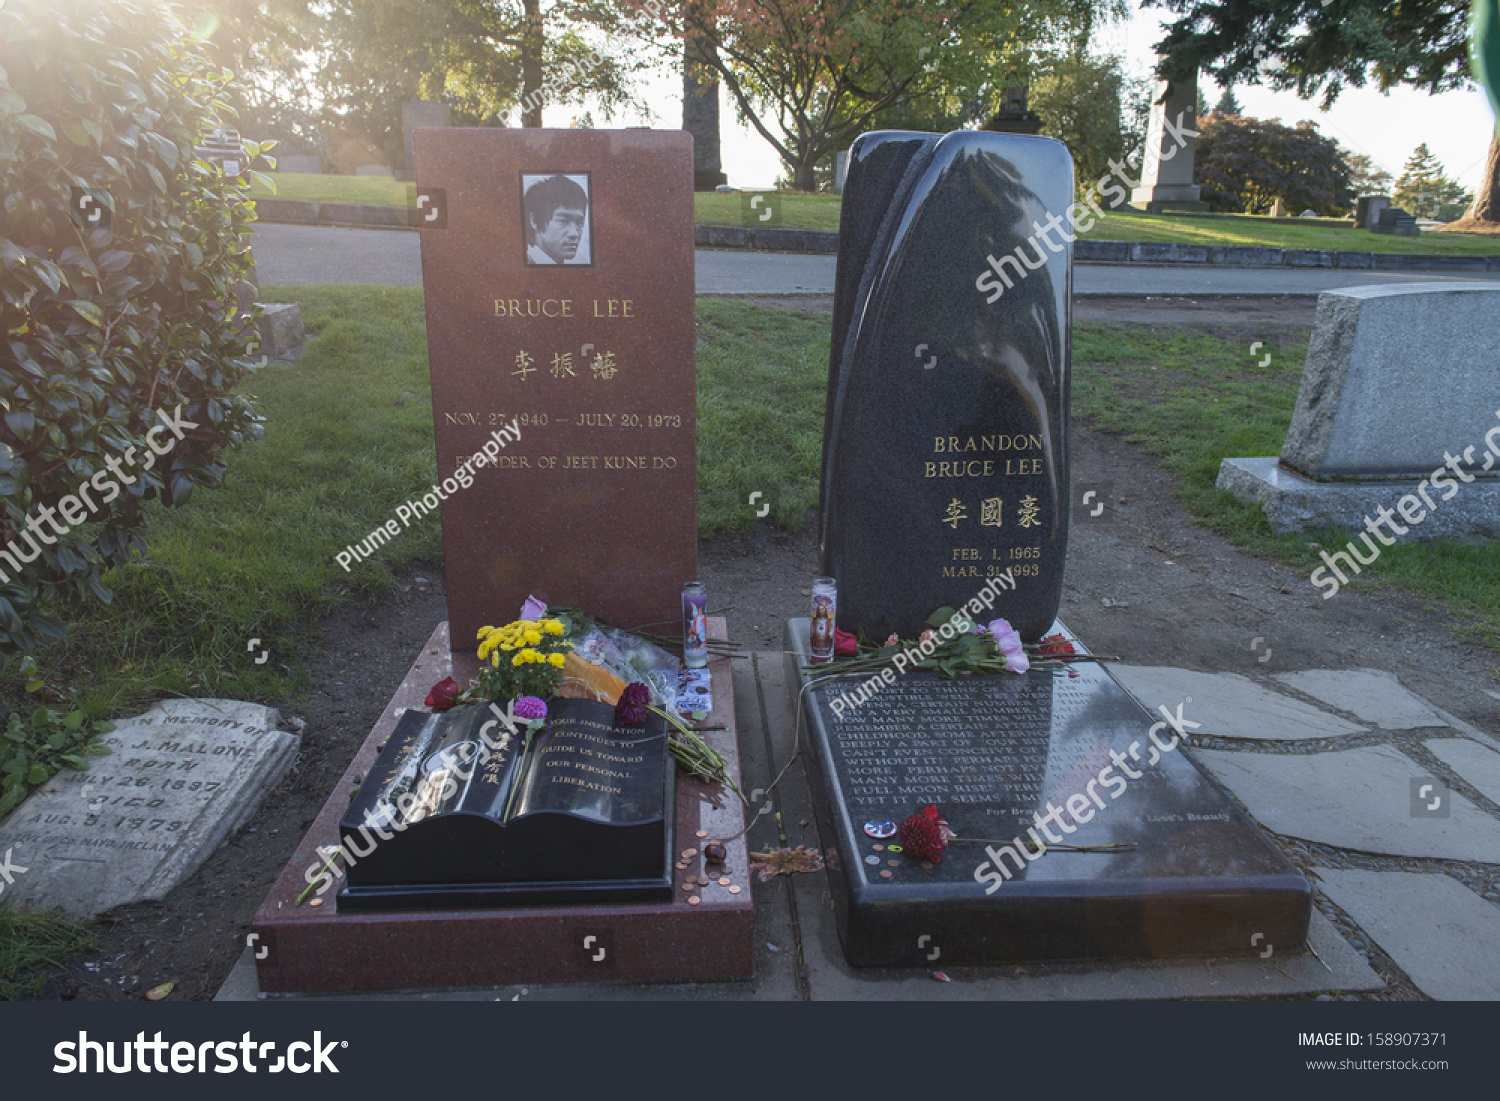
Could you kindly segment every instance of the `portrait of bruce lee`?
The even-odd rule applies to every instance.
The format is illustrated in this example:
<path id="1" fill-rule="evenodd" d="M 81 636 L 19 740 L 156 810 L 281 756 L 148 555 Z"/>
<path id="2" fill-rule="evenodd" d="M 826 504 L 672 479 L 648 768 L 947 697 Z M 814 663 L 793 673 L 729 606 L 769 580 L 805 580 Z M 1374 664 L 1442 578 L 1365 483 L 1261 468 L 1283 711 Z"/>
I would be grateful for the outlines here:
<path id="1" fill-rule="evenodd" d="M 523 225 L 526 263 L 531 266 L 548 266 L 563 265 L 587 266 L 592 264 L 592 223 L 590 213 L 590 178 L 588 173 L 521 173 Z"/>

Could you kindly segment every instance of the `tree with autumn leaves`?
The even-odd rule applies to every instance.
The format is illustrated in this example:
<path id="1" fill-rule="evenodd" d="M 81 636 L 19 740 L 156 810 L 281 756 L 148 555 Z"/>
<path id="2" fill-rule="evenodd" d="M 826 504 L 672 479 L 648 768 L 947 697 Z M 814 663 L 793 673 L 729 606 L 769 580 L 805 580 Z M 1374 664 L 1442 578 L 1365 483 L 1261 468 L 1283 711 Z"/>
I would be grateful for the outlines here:
<path id="1" fill-rule="evenodd" d="M 929 108 L 936 116 L 965 98 L 994 104 L 1007 84 L 1026 83 L 1038 59 L 1085 38 L 1097 18 L 1123 12 L 1121 0 L 962 0 L 942 5 L 906 0 L 687 0 L 662 14 L 660 42 L 693 37 L 713 47 L 700 55 L 727 87 L 739 113 L 780 155 L 796 189 L 814 190 L 818 165 L 895 111 Z M 642 12 L 653 0 L 625 0 L 632 9 Z"/>

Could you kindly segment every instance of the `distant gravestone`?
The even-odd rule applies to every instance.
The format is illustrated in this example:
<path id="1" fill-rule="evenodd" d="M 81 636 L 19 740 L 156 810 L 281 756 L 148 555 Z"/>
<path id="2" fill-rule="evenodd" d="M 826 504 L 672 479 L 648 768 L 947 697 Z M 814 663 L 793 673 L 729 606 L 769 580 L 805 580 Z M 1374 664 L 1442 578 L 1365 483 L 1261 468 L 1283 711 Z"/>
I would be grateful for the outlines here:
<path id="1" fill-rule="evenodd" d="M 1067 212 L 1073 198 L 1071 160 L 1064 145 L 1050 139 L 975 132 L 936 136 L 880 131 L 855 141 L 843 207 L 824 449 L 821 531 L 823 573 L 839 579 L 839 624 L 881 639 L 893 631 L 913 638 L 936 607 L 963 605 L 995 575 L 1014 577 L 995 610 L 1033 640 L 1054 621 L 1060 598 L 1068 523 L 1069 473 L 1066 398 L 1069 386 L 1071 249 L 1051 228 L 1044 238 L 1031 227 Z"/>
<path id="2" fill-rule="evenodd" d="M 1222 463 L 1217 484 L 1262 505 L 1272 525 L 1282 531 L 1324 524 L 1359 527 L 1382 506 L 1395 509 L 1410 495 L 1396 523 L 1418 539 L 1448 535 L 1500 535 L 1500 464 L 1500 311 L 1500 285 L 1489 283 L 1413 283 L 1343 288 L 1321 293 L 1298 400 L 1280 458 L 1229 458 Z"/>
<path id="3" fill-rule="evenodd" d="M 1356 202 L 1356 228 L 1367 230 L 1371 229 L 1378 223 L 1381 212 L 1390 207 L 1391 203 L 1390 198 L 1386 196 L 1360 196 Z"/>
<path id="4" fill-rule="evenodd" d="M 1285 201 L 1279 197 L 1274 201 L 1269 215 L 1274 218 L 1280 218 L 1288 216 Z"/>
<path id="5" fill-rule="evenodd" d="M 118 721 L 106 740 L 114 754 L 93 759 L 89 772 L 61 771 L 29 797 L 0 826 L 0 855 L 10 852 L 10 863 L 27 868 L 11 887 L 16 901 L 40 907 L 55 907 L 84 918 L 136 901 L 160 899 L 194 872 L 224 839 L 245 824 L 288 770 L 300 747 L 300 736 L 277 729 L 278 713 L 261 705 L 227 700 L 174 700 L 162 702 L 143 715 Z"/>
<path id="6" fill-rule="evenodd" d="M 403 149 L 405 160 L 402 178 L 409 180 L 415 179 L 416 165 L 413 135 L 417 127 L 448 127 L 450 123 L 450 107 L 445 103 L 430 101 L 415 101 L 402 104 Z"/>
<path id="7" fill-rule="evenodd" d="M 1193 182 L 1196 139 L 1197 72 L 1190 79 L 1174 81 L 1158 80 L 1155 85 L 1149 119 L 1145 155 L 1139 186 L 1133 189 L 1130 198 L 1131 204 L 1154 214 L 1165 210 L 1204 211 L 1209 205 L 1201 200 L 1201 188 Z"/>
<path id="8" fill-rule="evenodd" d="M 445 490 L 441 509 L 451 636 L 457 648 L 471 649 L 479 626 L 510 621 L 530 593 L 556 603 L 581 606 L 622 627 L 679 620 L 681 584 L 697 577 L 697 485 L 692 136 L 684 131 L 451 128 L 418 131 L 418 201 L 442 214 L 442 227 L 422 230 L 421 249 L 438 467 L 445 478 L 508 425 L 513 433 L 496 463 L 476 470 L 471 486 Z"/>
<path id="9" fill-rule="evenodd" d="M 1417 236 L 1421 233 L 1414 216 L 1399 207 L 1388 207 L 1380 210 L 1375 224 L 1369 228 L 1377 234 L 1403 236 Z"/>

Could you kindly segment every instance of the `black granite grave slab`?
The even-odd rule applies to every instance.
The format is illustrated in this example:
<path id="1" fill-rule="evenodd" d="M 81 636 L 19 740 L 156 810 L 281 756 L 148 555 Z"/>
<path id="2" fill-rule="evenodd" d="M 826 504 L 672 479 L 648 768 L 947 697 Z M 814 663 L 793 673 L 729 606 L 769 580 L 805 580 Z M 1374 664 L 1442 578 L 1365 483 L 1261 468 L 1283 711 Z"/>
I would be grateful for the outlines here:
<path id="1" fill-rule="evenodd" d="M 1064 145 L 1046 137 L 964 131 L 943 136 L 895 131 L 863 134 L 851 148 L 842 212 L 825 430 L 820 522 L 823 573 L 839 581 L 839 625 L 881 639 L 891 632 L 913 637 L 936 606 L 962 604 L 991 576 L 1012 572 L 995 610 L 1032 641 L 1054 620 L 1060 600 L 1068 522 L 1071 245 L 1063 236 L 1073 195 L 1072 162 Z"/>
<path id="2" fill-rule="evenodd" d="M 406 712 L 339 825 L 348 877 L 338 896 L 340 911 L 414 910 L 592 902 L 633 902 L 671 899 L 675 809 L 675 768 L 667 750 L 666 720 L 653 713 L 639 729 L 616 725 L 613 705 L 585 699 L 552 700 L 547 725 L 528 740 L 517 734 L 500 750 L 482 755 L 483 742 L 499 743 L 502 728 L 489 707 L 470 706 L 439 714 Z"/>
<path id="3" fill-rule="evenodd" d="M 1130 959 L 1248 955 L 1302 951 L 1311 910 L 1311 889 L 1303 876 L 1177 747 L 1174 729 L 1141 708 L 1098 663 L 1080 662 L 1065 670 L 943 679 L 934 671 L 898 676 L 857 706 L 851 697 L 868 676 L 825 682 L 802 695 L 802 721 L 820 833 L 842 946 L 851 964 L 870 967 L 1105 958 Z M 953 841 L 939 862 L 928 867 L 865 831 L 867 821 L 899 821 L 934 804 L 957 836 L 990 842 Z M 1135 845 L 1117 852 L 1046 851 L 1029 859 L 1013 841 L 1032 830 L 1038 839 L 1078 846 Z M 804 687 L 808 620 L 788 623 L 790 682 Z M 1192 721 L 1192 704 L 1185 701 L 1181 719 Z"/>

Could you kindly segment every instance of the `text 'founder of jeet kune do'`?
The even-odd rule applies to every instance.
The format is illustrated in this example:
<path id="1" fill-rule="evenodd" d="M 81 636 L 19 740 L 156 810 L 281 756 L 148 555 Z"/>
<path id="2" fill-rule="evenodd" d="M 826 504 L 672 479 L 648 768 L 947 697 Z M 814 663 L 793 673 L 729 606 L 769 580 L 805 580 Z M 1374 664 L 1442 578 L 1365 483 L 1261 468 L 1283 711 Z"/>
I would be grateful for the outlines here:
<path id="1" fill-rule="evenodd" d="M 579 184 L 565 176 L 557 175 L 545 179 L 531 187 L 525 194 L 524 207 L 528 244 L 528 260 L 533 264 L 547 265 L 573 263 L 582 239 L 588 205 L 588 196 Z"/>

